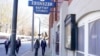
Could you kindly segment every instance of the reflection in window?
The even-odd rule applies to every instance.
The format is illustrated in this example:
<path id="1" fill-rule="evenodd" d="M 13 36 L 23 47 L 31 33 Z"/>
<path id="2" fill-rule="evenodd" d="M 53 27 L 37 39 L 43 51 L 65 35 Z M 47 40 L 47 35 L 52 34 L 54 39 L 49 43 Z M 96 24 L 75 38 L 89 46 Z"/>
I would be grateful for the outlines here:
<path id="1" fill-rule="evenodd" d="M 88 46 L 89 50 L 89 53 L 92 54 L 97 55 L 95 56 L 100 56 L 100 19 L 97 20 L 90 23 L 89 24 L 89 48 Z"/>
<path id="2" fill-rule="evenodd" d="M 66 48 L 70 48 L 71 46 L 71 24 L 69 24 L 65 27 L 66 31 Z"/>
<path id="3" fill-rule="evenodd" d="M 96 29 L 96 25 L 95 21 L 90 23 L 89 24 L 89 52 L 90 54 L 94 54 L 95 56 L 96 52 L 96 37 L 97 39 L 96 34 L 97 36 Z"/>
<path id="4" fill-rule="evenodd" d="M 84 26 L 82 26 L 78 28 L 78 34 L 79 32 L 78 37 L 78 50 L 80 51 L 84 51 Z"/>
<path id="5" fill-rule="evenodd" d="M 97 51 L 97 56 L 100 56 L 100 19 L 96 21 L 96 27 L 97 37 L 96 35 L 97 39 L 97 44 L 96 49 L 97 47 L 96 51 L 97 49 L 96 53 Z"/>

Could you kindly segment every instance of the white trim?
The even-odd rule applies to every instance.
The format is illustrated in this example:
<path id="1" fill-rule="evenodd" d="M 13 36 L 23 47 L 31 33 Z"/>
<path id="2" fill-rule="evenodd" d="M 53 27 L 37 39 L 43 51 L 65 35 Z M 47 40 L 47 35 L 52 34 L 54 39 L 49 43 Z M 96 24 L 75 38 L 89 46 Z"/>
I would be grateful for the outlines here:
<path id="1" fill-rule="evenodd" d="M 86 54 L 84 52 L 80 51 L 75 51 L 79 53 Z"/>
<path id="2" fill-rule="evenodd" d="M 97 55 L 89 54 L 87 55 L 90 56 L 95 56 Z"/>
<path id="3" fill-rule="evenodd" d="M 84 44 L 85 48 L 84 49 L 85 53 L 84 56 L 88 56 L 88 25 L 89 24 L 85 23 L 84 28 L 85 26 L 84 31 L 85 29 L 84 33 L 85 37 L 84 35 Z"/>
<path id="4" fill-rule="evenodd" d="M 96 19 L 93 18 L 92 20 L 88 20 L 88 23 L 95 21 L 99 19 L 100 19 L 100 15 L 99 17 L 94 18 Z"/>

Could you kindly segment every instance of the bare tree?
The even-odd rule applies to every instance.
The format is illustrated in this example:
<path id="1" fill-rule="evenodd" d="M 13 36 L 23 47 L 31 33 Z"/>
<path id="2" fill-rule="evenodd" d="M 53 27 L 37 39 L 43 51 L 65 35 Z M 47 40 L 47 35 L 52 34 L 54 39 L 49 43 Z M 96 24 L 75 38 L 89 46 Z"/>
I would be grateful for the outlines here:
<path id="1" fill-rule="evenodd" d="M 8 33 L 8 31 L 11 32 L 12 18 L 13 9 L 12 11 L 13 6 L 13 2 L 12 1 L 14 0 L 0 0 L 0 31 L 5 32 L 7 31 Z M 31 31 L 32 33 L 32 21 L 30 19 L 31 16 L 27 14 L 29 14 L 29 12 L 21 7 L 19 7 L 18 10 L 17 23 L 17 34 L 28 35 L 32 35 Z M 34 35 L 36 35 L 37 32 L 35 31 Z M 20 5 L 19 4 L 19 6 L 20 6 Z"/>
<path id="2" fill-rule="evenodd" d="M 11 27 L 11 22 L 12 10 L 11 4 L 8 3 L 8 1 L 2 0 L 0 0 L 0 32 L 2 30 L 4 32 L 9 31 L 10 25 Z"/>

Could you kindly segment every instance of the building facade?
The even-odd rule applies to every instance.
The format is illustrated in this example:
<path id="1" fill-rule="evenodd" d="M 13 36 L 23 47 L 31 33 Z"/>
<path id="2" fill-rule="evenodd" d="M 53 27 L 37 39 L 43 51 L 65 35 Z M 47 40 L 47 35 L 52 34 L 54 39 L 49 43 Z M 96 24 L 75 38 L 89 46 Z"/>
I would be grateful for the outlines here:
<path id="1" fill-rule="evenodd" d="M 60 47 L 59 42 L 59 36 L 60 32 L 59 34 L 60 30 L 60 22 L 59 24 L 60 18 L 60 7 L 62 3 L 64 0 L 53 0 L 56 4 L 56 6 L 55 7 L 51 9 L 50 17 L 49 18 L 49 39 L 50 37 L 49 41 L 50 40 L 49 44 L 50 42 L 51 53 L 52 51 L 52 56 L 56 56 L 57 55 L 58 56 L 59 54 L 59 47 L 60 49 L 59 45 Z M 52 44 L 51 45 L 51 43 L 52 43 Z"/>
<path id="2" fill-rule="evenodd" d="M 51 46 L 50 44 L 52 55 L 53 56 L 57 56 L 55 55 L 60 56 L 100 56 L 100 33 L 99 35 L 100 31 L 100 25 L 99 27 L 100 21 L 100 5 L 99 7 L 100 3 L 99 3 L 100 1 L 98 0 L 66 0 L 68 1 L 63 1 L 60 6 L 59 13 L 59 19 L 58 21 L 54 21 L 52 24 L 52 27 L 50 29 L 50 40 L 51 38 L 50 42 Z M 53 16 L 49 16 L 52 17 L 53 20 L 54 18 Z M 74 15 L 74 17 L 72 16 L 71 18 L 71 15 Z M 72 20 L 75 19 L 75 21 Z M 54 14 L 49 14 L 52 15 Z M 56 44 L 59 43 L 58 45 Z M 74 25 L 73 23 L 74 21 Z M 58 50 L 58 54 L 57 52 Z M 50 19 L 51 21 L 51 18 Z"/>
<path id="3" fill-rule="evenodd" d="M 100 15 L 99 17 L 100 13 L 99 9 L 100 11 L 100 6 L 98 6 L 100 1 L 99 0 L 95 1 L 95 0 L 90 1 L 92 0 L 87 0 L 81 1 L 83 0 L 77 1 L 79 0 L 73 0 L 68 9 L 68 14 L 72 14 L 72 13 L 76 15 L 76 19 L 78 30 L 78 40 L 77 38 L 78 44 L 77 42 L 78 46 L 77 44 L 78 47 L 75 52 L 74 52 L 76 56 L 100 56 L 99 52 L 100 53 L 99 49 L 100 51 L 99 45 L 100 47 L 99 41 L 100 35 L 97 35 L 100 33 L 99 30 L 100 32 L 99 25 L 100 23 L 98 23 L 100 20 Z M 71 54 L 71 53 L 72 52 L 68 53 Z"/>

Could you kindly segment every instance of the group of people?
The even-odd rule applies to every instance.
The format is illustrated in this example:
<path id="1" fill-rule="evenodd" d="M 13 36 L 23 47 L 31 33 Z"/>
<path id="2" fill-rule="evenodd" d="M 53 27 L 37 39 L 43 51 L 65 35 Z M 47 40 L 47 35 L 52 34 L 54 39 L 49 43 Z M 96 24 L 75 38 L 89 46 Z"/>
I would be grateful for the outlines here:
<path id="1" fill-rule="evenodd" d="M 46 55 L 45 54 L 45 49 L 47 46 L 47 44 L 45 38 L 41 41 L 41 44 L 38 38 L 37 40 L 36 40 L 34 45 L 35 51 L 35 56 L 38 56 L 38 50 L 41 45 L 42 52 L 42 56 Z M 15 50 L 17 54 L 19 51 L 19 49 L 21 45 L 21 40 L 18 38 L 15 42 L 16 45 Z M 10 46 L 10 42 L 12 42 L 8 39 L 7 39 L 4 44 L 5 44 L 6 55 L 8 52 L 8 50 Z"/>
<path id="2" fill-rule="evenodd" d="M 21 40 L 19 38 L 15 41 L 16 47 L 15 48 L 17 54 L 19 51 L 19 49 L 21 45 Z M 5 44 L 6 55 L 7 53 L 8 55 L 8 50 L 10 46 L 11 41 L 8 39 L 7 39 L 4 44 Z"/>
<path id="3" fill-rule="evenodd" d="M 41 42 L 41 44 L 40 43 L 38 39 L 37 39 L 34 45 L 35 51 L 35 56 L 38 56 L 38 50 L 40 46 L 41 45 L 42 52 L 42 56 L 46 55 L 45 54 L 45 49 L 47 46 L 46 40 L 44 38 Z"/>

